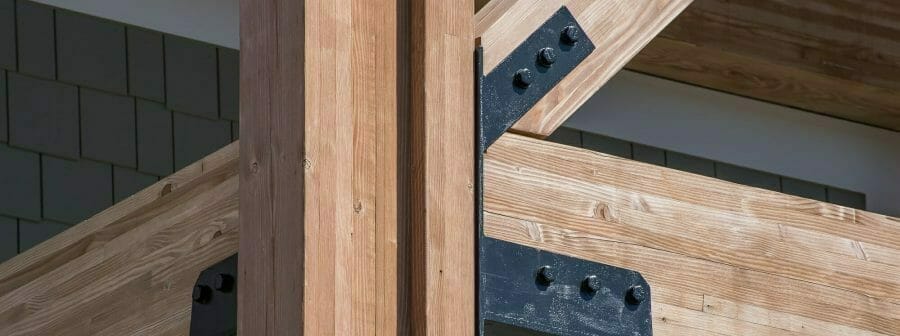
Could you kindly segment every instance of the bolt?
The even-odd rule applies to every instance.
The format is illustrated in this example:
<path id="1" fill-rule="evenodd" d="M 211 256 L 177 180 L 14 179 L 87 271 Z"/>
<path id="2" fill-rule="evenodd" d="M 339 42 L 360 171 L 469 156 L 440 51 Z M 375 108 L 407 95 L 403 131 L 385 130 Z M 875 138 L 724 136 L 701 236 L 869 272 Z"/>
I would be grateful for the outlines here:
<path id="1" fill-rule="evenodd" d="M 195 285 L 193 289 L 192 296 L 193 301 L 203 304 L 208 302 L 211 296 L 211 290 L 209 286 L 203 285 Z"/>
<path id="2" fill-rule="evenodd" d="M 555 51 L 551 48 L 543 48 L 538 52 L 538 57 L 540 64 L 546 67 L 551 66 L 555 62 L 556 58 Z"/>
<path id="3" fill-rule="evenodd" d="M 221 292 L 230 292 L 233 287 L 234 279 L 231 275 L 227 274 L 217 274 L 214 280 L 214 288 Z"/>
<path id="4" fill-rule="evenodd" d="M 579 41 L 581 33 L 579 29 L 575 26 L 568 26 L 563 29 L 562 34 L 562 38 L 563 42 L 569 45 L 573 45 Z"/>
<path id="5" fill-rule="evenodd" d="M 637 285 L 631 287 L 628 292 L 627 299 L 630 303 L 635 304 L 639 304 L 645 300 L 647 295 L 646 291 L 641 285 Z"/>
<path id="6" fill-rule="evenodd" d="M 542 266 L 538 271 L 537 281 L 545 286 L 550 284 L 555 281 L 556 277 L 555 272 L 552 267 L 548 266 Z"/>
<path id="7" fill-rule="evenodd" d="M 534 77 L 533 73 L 527 68 L 523 68 L 516 71 L 514 78 L 515 84 L 521 88 L 527 88 L 532 84 Z"/>
<path id="8" fill-rule="evenodd" d="M 593 293 L 599 291 L 602 287 L 601 281 L 598 277 L 594 275 L 590 275 L 583 280 L 582 285 L 582 289 L 587 292 Z"/>

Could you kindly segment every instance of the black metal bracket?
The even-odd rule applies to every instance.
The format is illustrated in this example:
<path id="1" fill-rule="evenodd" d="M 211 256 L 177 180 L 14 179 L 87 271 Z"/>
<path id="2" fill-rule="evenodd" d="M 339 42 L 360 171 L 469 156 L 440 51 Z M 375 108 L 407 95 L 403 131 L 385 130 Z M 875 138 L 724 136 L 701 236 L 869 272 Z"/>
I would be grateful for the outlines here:
<path id="1" fill-rule="evenodd" d="M 196 281 L 192 294 L 192 300 L 190 336 L 229 336 L 237 334 L 237 253 L 201 272 Z"/>
<path id="2" fill-rule="evenodd" d="M 487 237 L 483 233 L 483 156 L 490 146 L 592 52 L 595 47 L 566 7 L 562 7 L 487 75 L 483 74 L 483 56 L 481 47 L 475 51 L 476 109 L 476 207 L 475 219 L 478 224 L 478 293 L 479 309 L 477 318 L 479 335 L 568 335 L 637 336 L 652 335 L 650 286 L 638 272 L 552 253 Z"/>

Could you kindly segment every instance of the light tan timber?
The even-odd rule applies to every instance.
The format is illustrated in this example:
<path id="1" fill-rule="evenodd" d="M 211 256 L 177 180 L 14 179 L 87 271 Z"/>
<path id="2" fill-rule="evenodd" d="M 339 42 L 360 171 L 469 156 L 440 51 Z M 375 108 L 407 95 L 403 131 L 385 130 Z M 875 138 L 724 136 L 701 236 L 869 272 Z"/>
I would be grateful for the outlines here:
<path id="1" fill-rule="evenodd" d="M 237 143 L 225 148 L 159 182 L 97 215 L 0 265 L 0 335 L 188 335 L 190 322 L 191 291 L 197 277 L 202 270 L 238 251 L 238 208 Z"/>
<path id="2" fill-rule="evenodd" d="M 633 60 L 626 68 L 667 78 L 895 130 L 900 130 L 900 84 L 897 80 L 900 76 L 900 6 L 894 0 L 833 0 L 811 1 L 751 0 L 696 0 Z"/>
<path id="3" fill-rule="evenodd" d="M 900 219 L 768 191 L 507 133 L 488 150 L 485 163 L 485 233 L 489 236 L 639 271 L 650 282 L 654 299 L 654 325 L 661 335 L 698 334 L 746 335 L 894 335 L 900 333 L 900 266 L 893 260 L 900 250 Z M 876 257 L 867 256 L 870 245 Z"/>
<path id="4" fill-rule="evenodd" d="M 241 276 L 245 278 L 240 309 L 241 333 L 251 335 L 367 335 L 400 333 L 407 326 L 400 307 L 406 302 L 406 271 L 399 268 L 406 251 L 398 245 L 403 241 L 398 205 L 399 186 L 398 153 L 399 126 L 406 121 L 399 112 L 400 91 L 399 72 L 399 28 L 405 14 L 395 0 L 292 1 L 279 0 L 262 3 L 242 0 L 242 44 L 241 118 L 241 226 Z"/>
<path id="5" fill-rule="evenodd" d="M 587 0 L 492 0 L 479 10 L 475 17 L 475 33 L 484 49 L 484 72 L 488 73 L 545 21 L 562 6 L 567 6 L 596 46 L 595 51 L 542 98 L 529 112 L 512 127 L 513 131 L 545 138 L 556 129 L 605 83 L 627 63 L 693 0 L 607 0 L 603 1 Z"/>
<path id="6" fill-rule="evenodd" d="M 410 122 L 409 131 L 410 167 L 411 271 L 412 277 L 410 313 L 412 335 L 474 335 L 475 317 L 475 286 L 474 155 L 473 33 L 472 26 L 473 0 L 456 1 L 436 0 L 412 0 L 410 18 Z"/>

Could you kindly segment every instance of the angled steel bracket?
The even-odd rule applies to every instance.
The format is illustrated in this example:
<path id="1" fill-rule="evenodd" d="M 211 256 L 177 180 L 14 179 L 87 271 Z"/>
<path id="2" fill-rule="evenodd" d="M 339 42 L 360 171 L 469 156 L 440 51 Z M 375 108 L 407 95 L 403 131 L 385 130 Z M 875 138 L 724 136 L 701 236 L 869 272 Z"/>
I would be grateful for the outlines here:
<path id="1" fill-rule="evenodd" d="M 237 335 L 237 253 L 201 272 L 196 281 L 192 294 L 192 300 L 190 332 L 190 336 L 228 336 Z"/>
<path id="2" fill-rule="evenodd" d="M 487 75 L 483 75 L 483 57 L 481 47 L 475 52 L 477 162 L 475 167 L 477 176 L 475 218 L 478 225 L 478 325 L 479 335 L 627 335 L 631 336 L 652 335 L 650 286 L 638 272 L 552 253 L 487 237 L 483 233 L 483 155 L 492 144 L 593 51 L 595 47 L 566 7 L 562 7 Z"/>

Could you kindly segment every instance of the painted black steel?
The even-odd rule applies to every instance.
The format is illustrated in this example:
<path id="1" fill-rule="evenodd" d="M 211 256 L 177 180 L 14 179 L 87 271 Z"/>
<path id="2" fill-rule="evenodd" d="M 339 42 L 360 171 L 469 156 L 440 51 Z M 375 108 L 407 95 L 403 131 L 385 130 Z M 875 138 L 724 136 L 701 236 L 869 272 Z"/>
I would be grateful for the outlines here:
<path id="1" fill-rule="evenodd" d="M 492 336 L 488 326 L 495 322 L 552 335 L 574 335 L 631 336 L 652 335 L 651 318 L 651 303 L 649 285 L 638 272 L 565 256 L 495 239 L 484 237 L 481 241 L 481 262 L 480 278 L 482 319 L 483 335 Z M 547 282 L 540 270 L 553 269 L 553 281 Z M 636 291 L 644 293 L 641 301 L 634 300 L 631 294 Z M 597 288 L 590 288 L 589 283 Z"/>
<path id="2" fill-rule="evenodd" d="M 193 305 L 192 303 L 190 332 L 190 336 L 231 336 L 237 334 L 237 253 L 203 271 L 198 277 L 192 295 Z"/>
<path id="3" fill-rule="evenodd" d="M 481 125 L 478 141 L 482 150 L 486 149 L 527 112 L 596 48 L 586 36 L 574 17 L 566 7 L 562 7 L 549 19 L 488 74 L 482 78 L 479 73 L 480 86 L 480 110 L 486 112 L 481 115 Z"/>
<path id="4" fill-rule="evenodd" d="M 486 150 L 493 143 L 595 49 L 593 44 L 568 10 L 562 7 L 488 75 L 483 74 L 483 52 L 480 47 L 475 52 L 476 149 L 476 206 L 475 219 L 478 224 L 477 238 L 479 253 L 477 282 L 479 307 L 477 319 L 479 335 L 490 336 L 519 335 L 558 335 L 641 336 L 652 335 L 650 287 L 638 272 L 561 255 L 483 236 L 483 157 Z"/>

